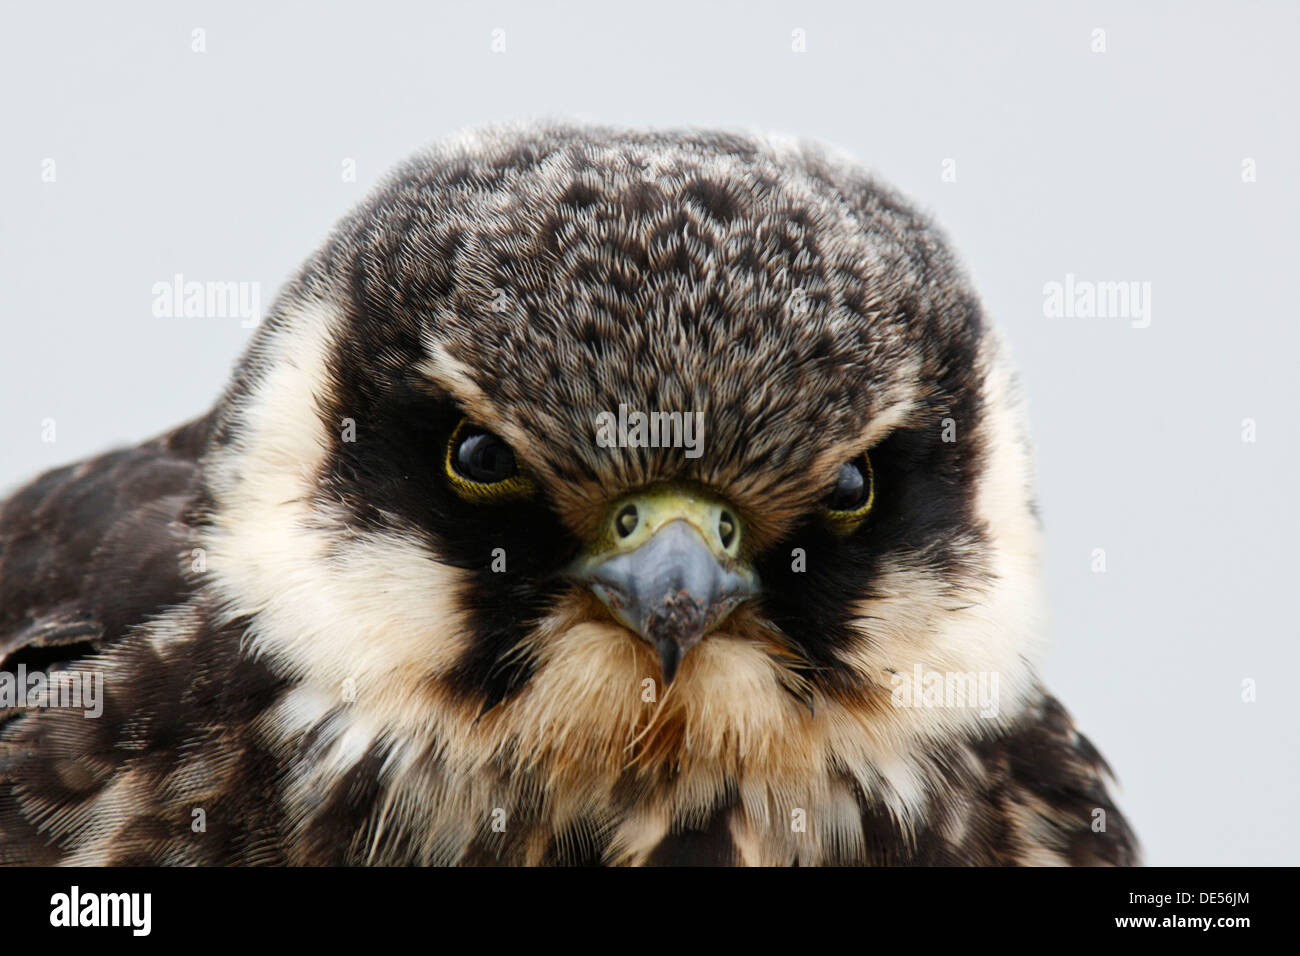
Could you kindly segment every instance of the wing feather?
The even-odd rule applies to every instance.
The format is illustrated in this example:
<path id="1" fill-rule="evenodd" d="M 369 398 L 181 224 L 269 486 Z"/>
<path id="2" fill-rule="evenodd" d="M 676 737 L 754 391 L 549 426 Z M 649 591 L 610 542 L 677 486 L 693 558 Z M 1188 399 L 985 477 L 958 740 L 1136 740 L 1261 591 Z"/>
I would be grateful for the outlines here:
<path id="1" fill-rule="evenodd" d="M 199 460 L 211 423 L 208 415 L 149 442 L 47 472 L 21 488 L 0 505 L 0 669 L 7 669 L 23 659 L 39 666 L 84 655 L 120 638 L 127 630 L 166 607 L 184 600 L 191 589 L 184 572 L 190 561 L 191 534 L 190 515 L 199 487 Z"/>

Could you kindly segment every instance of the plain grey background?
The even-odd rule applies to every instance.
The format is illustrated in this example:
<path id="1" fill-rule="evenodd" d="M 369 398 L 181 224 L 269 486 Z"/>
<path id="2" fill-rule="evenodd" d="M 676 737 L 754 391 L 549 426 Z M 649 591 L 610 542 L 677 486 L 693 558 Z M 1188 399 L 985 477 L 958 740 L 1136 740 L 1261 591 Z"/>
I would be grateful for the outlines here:
<path id="1" fill-rule="evenodd" d="M 1052 629 L 1046 679 L 1119 774 L 1119 801 L 1137 828 L 1150 864 L 1294 864 L 1300 862 L 1300 797 L 1297 593 L 1297 317 L 1294 283 L 1300 252 L 1298 17 L 1295 3 L 775 3 L 656 3 L 56 4 L 7 4 L 0 44 L 0 317 L 0 489 L 59 463 L 151 436 L 208 408 L 251 333 L 237 319 L 155 318 L 151 288 L 181 272 L 188 280 L 260 282 L 262 308 L 329 228 L 390 165 L 428 141 L 473 124 L 543 115 L 637 125 L 720 125 L 822 139 L 854 155 L 929 210 L 946 229 L 1023 370 L 1037 448 Z M 1151 282 L 1151 326 L 1136 329 L 1128 318 L 1046 318 L 1043 287 L 1070 274 L 1084 280 Z M 1256 681 L 1257 701 L 1243 702 L 1244 680 Z M 1093 571 L 1096 548 L 1105 549 L 1106 572 Z M 55 421 L 55 442 L 41 441 L 46 419 Z M 1243 420 L 1254 420 L 1255 442 L 1243 441 Z"/>

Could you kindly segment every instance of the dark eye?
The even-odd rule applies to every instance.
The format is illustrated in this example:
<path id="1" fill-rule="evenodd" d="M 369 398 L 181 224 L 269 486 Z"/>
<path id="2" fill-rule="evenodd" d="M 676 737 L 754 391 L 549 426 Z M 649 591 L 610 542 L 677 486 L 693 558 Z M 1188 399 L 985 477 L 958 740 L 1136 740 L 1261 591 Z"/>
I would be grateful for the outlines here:
<path id="1" fill-rule="evenodd" d="M 841 465 L 835 487 L 826 499 L 826 507 L 833 511 L 855 511 L 866 503 L 869 492 L 866 476 L 857 462 L 847 462 Z"/>
<path id="2" fill-rule="evenodd" d="M 857 527 L 870 511 L 874 497 L 873 475 L 869 459 L 865 454 L 841 465 L 835 484 L 822 503 L 823 510 L 827 518 L 837 530 L 847 533 Z"/>
<path id="3" fill-rule="evenodd" d="M 478 432 L 463 436 L 455 451 L 454 462 L 456 470 L 464 479 L 484 484 L 493 484 L 507 479 L 518 473 L 513 452 L 503 441 L 490 433 Z"/>
<path id="4" fill-rule="evenodd" d="M 527 476 L 520 472 L 514 452 L 505 441 L 488 431 L 462 420 L 450 437 L 447 449 L 445 468 L 447 478 L 455 491 L 464 499 L 474 502 L 484 502 L 527 496 L 533 492 L 534 486 Z"/>

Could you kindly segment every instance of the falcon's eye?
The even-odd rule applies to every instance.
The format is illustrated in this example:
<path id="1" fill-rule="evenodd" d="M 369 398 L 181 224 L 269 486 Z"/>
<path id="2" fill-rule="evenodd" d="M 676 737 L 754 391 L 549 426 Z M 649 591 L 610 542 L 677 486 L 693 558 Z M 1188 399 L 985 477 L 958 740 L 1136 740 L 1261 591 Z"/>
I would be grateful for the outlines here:
<path id="1" fill-rule="evenodd" d="M 865 453 L 841 466 L 834 487 L 822 502 L 823 514 L 835 532 L 845 534 L 850 533 L 858 527 L 870 511 L 874 498 L 874 487 L 873 474 L 869 459 Z"/>
<path id="2" fill-rule="evenodd" d="M 445 468 L 446 474 L 454 490 L 464 499 L 474 502 L 482 502 L 525 497 L 532 494 L 534 486 L 530 479 L 519 471 L 514 452 L 501 438 L 463 419 L 452 434 L 447 449 Z"/>
<path id="3" fill-rule="evenodd" d="M 507 446 L 494 436 L 486 433 L 477 433 L 463 438 L 457 448 L 454 462 L 457 472 L 463 477 L 480 483 L 491 484 L 506 480 L 514 475 L 517 471 L 513 453 Z"/>

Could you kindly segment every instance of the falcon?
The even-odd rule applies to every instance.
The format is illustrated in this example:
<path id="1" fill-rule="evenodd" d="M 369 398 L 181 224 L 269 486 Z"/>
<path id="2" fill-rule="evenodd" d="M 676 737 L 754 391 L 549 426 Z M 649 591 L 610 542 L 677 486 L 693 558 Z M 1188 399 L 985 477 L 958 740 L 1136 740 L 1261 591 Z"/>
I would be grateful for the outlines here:
<path id="1" fill-rule="evenodd" d="M 483 129 L 448 140 L 408 160 L 339 225 L 277 297 L 213 410 L 157 439 L 38 476 L 0 509 L 0 666 L 11 692 L 0 714 L 0 861 L 8 864 L 561 865 L 1124 865 L 1136 862 L 1136 840 L 1108 794 L 1109 768 L 1037 676 L 1044 622 L 1037 567 L 1039 532 L 1022 400 L 997 335 L 936 227 L 850 160 L 818 145 L 726 132 L 532 124 Z"/>

